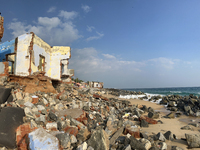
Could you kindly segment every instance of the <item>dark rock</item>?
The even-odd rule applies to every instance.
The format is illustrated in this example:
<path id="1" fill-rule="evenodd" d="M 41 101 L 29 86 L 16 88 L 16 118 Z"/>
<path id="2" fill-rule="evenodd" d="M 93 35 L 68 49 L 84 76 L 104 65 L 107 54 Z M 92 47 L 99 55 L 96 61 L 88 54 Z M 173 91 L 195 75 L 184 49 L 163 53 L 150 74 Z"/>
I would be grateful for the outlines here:
<path id="1" fill-rule="evenodd" d="M 147 135 L 144 133 L 140 133 L 140 137 L 143 138 L 148 139 L 148 135 Z"/>
<path id="2" fill-rule="evenodd" d="M 146 149 L 142 143 L 132 136 L 130 138 L 130 144 L 132 149 L 146 150 Z"/>
<path id="3" fill-rule="evenodd" d="M 181 148 L 176 146 L 172 146 L 171 150 L 185 150 Z"/>
<path id="4" fill-rule="evenodd" d="M 121 143 L 119 144 L 118 145 L 117 150 L 123 150 L 125 146 L 123 146 L 125 145 Z"/>
<path id="5" fill-rule="evenodd" d="M 148 150 L 159 150 L 159 148 L 155 146 L 153 146 Z"/>
<path id="6" fill-rule="evenodd" d="M 148 117 L 154 119 L 158 119 L 159 117 L 159 113 L 157 112 L 149 112 L 148 115 Z"/>
<path id="7" fill-rule="evenodd" d="M 142 109 L 144 112 L 147 112 L 148 110 L 147 106 L 145 104 Z"/>
<path id="8" fill-rule="evenodd" d="M 160 132 L 156 135 L 158 138 L 158 140 L 163 141 L 163 142 L 167 140 L 166 139 L 164 135 Z"/>
<path id="9" fill-rule="evenodd" d="M 171 140 L 172 141 L 173 140 L 173 136 L 171 131 L 167 131 L 164 135 L 167 140 Z"/>
<path id="10" fill-rule="evenodd" d="M 11 94 L 11 88 L 8 88 L 0 87 L 0 104 L 5 103 Z"/>
<path id="11" fill-rule="evenodd" d="M 142 127 L 149 127 L 149 125 L 147 121 L 143 120 L 141 120 L 140 125 Z"/>
<path id="12" fill-rule="evenodd" d="M 95 130 L 89 139 L 87 143 L 88 143 L 88 146 L 90 146 L 94 148 L 96 150 L 96 149 L 103 150 L 109 150 L 109 138 L 107 134 L 104 130 Z"/>
<path id="13" fill-rule="evenodd" d="M 178 139 L 175 134 L 173 134 L 173 138 L 177 140 Z"/>
<path id="14" fill-rule="evenodd" d="M 90 107 L 89 106 L 85 106 L 84 105 L 83 110 L 88 111 L 90 110 Z"/>
<path id="15" fill-rule="evenodd" d="M 48 120 L 51 121 L 57 121 L 58 117 L 52 112 L 49 112 L 48 116 Z"/>
<path id="16" fill-rule="evenodd" d="M 130 140 L 126 135 L 124 142 L 125 147 L 126 146 L 130 144 Z"/>
<path id="17" fill-rule="evenodd" d="M 168 104 L 167 108 L 168 107 L 174 107 L 175 105 L 174 106 L 175 102 L 173 101 L 169 101 Z"/>
<path id="18" fill-rule="evenodd" d="M 174 119 L 175 118 L 175 114 L 174 113 L 170 113 L 166 115 L 166 118 Z"/>
<path id="19" fill-rule="evenodd" d="M 79 140 L 83 141 L 87 140 L 89 138 L 90 134 L 90 133 L 87 128 L 81 128 L 78 132 L 77 136 L 76 134 L 77 140 L 81 141 Z"/>
<path id="20" fill-rule="evenodd" d="M 23 118 L 25 115 L 24 110 L 20 108 L 8 107 L 4 108 L 2 108 L 0 114 L 0 121 L 1 119 L 0 126 L 0 145 L 3 146 L 10 148 L 15 148 L 16 146 L 16 134 L 15 132 L 18 126 L 22 124 L 23 124 Z"/>
<path id="21" fill-rule="evenodd" d="M 110 143 L 111 145 L 114 144 L 115 140 L 123 133 L 124 129 L 124 127 L 121 127 L 121 128 L 117 130 L 110 140 Z"/>
<path id="22" fill-rule="evenodd" d="M 189 125 L 191 125 L 195 127 L 199 127 L 199 124 L 197 123 L 189 123 Z"/>
<path id="23" fill-rule="evenodd" d="M 175 112 L 176 117 L 179 117 L 183 114 L 181 112 L 177 112 L 176 114 Z"/>
<path id="24" fill-rule="evenodd" d="M 11 93 L 7 99 L 7 102 L 12 102 L 13 101 L 13 97 Z"/>
<path id="25" fill-rule="evenodd" d="M 187 125 L 188 126 L 181 127 L 182 130 L 193 130 L 193 128 Z"/>
<path id="26" fill-rule="evenodd" d="M 60 143 L 63 148 L 70 148 L 71 143 L 70 142 L 70 137 L 68 133 L 60 133 L 62 134 L 57 134 L 56 136 L 58 139 Z"/>
<path id="27" fill-rule="evenodd" d="M 175 112 L 179 109 L 176 107 L 172 107 L 171 106 L 170 111 L 175 111 Z"/>
<path id="28" fill-rule="evenodd" d="M 154 109 L 150 107 L 148 108 L 148 112 L 154 112 Z"/>

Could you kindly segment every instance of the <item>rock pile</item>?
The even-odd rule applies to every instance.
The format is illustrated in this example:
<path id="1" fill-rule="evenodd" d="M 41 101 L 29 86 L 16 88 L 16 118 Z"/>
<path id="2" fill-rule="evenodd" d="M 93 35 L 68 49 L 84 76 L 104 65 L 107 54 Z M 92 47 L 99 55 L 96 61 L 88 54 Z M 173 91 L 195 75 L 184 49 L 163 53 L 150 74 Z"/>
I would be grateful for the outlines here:
<path id="1" fill-rule="evenodd" d="M 110 89 L 106 89 L 109 93 L 113 95 L 118 96 L 123 95 L 121 96 L 130 95 L 144 95 L 146 94 L 140 91 L 138 92 L 134 91 L 130 91 L 117 89 L 109 88 Z"/>
<path id="2" fill-rule="evenodd" d="M 23 87 L 18 84 L 11 84 L 10 88 L 4 88 L 2 85 L 0 94 L 2 98 L 1 105 L 0 119 L 5 121 L 0 121 L 0 144 L 6 148 L 14 149 L 15 148 L 22 150 L 31 149 L 31 150 L 42 149 L 54 149 L 97 150 L 115 150 L 121 149 L 125 150 L 138 149 L 142 150 L 167 149 L 166 140 L 174 140 L 173 134 L 169 131 L 162 134 L 161 132 L 155 135 L 148 135 L 142 132 L 142 128 L 146 128 L 151 124 L 155 124 L 160 123 L 154 119 L 159 119 L 159 113 L 155 112 L 151 107 L 147 108 L 145 105 L 141 106 L 130 105 L 130 101 L 111 98 L 102 95 L 110 91 L 103 89 L 81 89 L 65 84 L 59 84 L 56 88 L 57 93 L 46 93 L 39 91 L 32 93 L 25 93 Z"/>
<path id="3" fill-rule="evenodd" d="M 160 103 L 160 104 L 165 105 L 167 105 L 167 107 L 170 111 L 174 111 L 175 112 L 180 111 L 189 116 L 189 115 L 192 116 L 196 116 L 196 117 L 200 116 L 200 97 L 195 96 L 192 94 L 191 94 L 188 96 L 171 95 L 170 95 L 162 97 L 162 99 Z M 176 116 L 179 116 L 179 114 L 176 114 Z"/>

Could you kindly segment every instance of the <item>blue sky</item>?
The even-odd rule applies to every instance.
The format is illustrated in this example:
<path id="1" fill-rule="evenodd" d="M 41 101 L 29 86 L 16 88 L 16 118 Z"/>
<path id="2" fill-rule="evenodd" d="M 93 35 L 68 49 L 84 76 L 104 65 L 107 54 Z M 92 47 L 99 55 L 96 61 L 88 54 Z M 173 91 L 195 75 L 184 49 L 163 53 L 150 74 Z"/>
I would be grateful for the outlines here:
<path id="1" fill-rule="evenodd" d="M 5 32 L 2 41 L 10 40 L 24 33 L 33 31 L 37 35 L 52 46 L 71 46 L 71 50 L 72 56 L 69 62 L 69 68 L 75 69 L 75 76 L 86 81 L 91 80 L 104 82 L 105 87 L 122 88 L 138 88 L 167 87 L 200 86 L 200 81 L 199 77 L 200 71 L 200 4 L 200 0 L 98 0 L 61 0 L 57 1 L 49 0 L 37 0 L 33 1 L 27 0 L 11 0 L 1 2 L 0 9 L 5 22 L 4 23 Z"/>

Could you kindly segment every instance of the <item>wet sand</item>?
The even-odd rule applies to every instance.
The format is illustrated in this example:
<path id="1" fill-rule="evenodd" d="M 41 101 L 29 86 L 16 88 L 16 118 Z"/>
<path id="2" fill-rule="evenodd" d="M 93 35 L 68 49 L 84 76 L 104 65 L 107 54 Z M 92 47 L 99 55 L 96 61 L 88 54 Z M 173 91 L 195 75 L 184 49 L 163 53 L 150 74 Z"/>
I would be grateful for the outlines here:
<path id="1" fill-rule="evenodd" d="M 180 128 L 184 126 L 188 125 L 188 123 L 192 123 L 192 119 L 194 124 L 200 122 L 200 119 L 196 117 L 192 117 L 184 115 L 182 115 L 178 118 L 171 119 L 165 118 L 162 117 L 171 112 L 167 110 L 166 109 L 163 105 L 160 105 L 152 102 L 136 99 L 124 99 L 112 96 L 113 95 L 104 95 L 107 96 L 109 98 L 115 98 L 123 100 L 128 100 L 130 101 L 132 105 L 146 105 L 147 107 L 151 107 L 155 110 L 160 112 L 160 118 L 155 120 L 160 120 L 164 123 L 163 124 L 159 123 L 154 125 L 152 124 L 150 124 L 148 128 L 141 128 L 141 132 L 147 133 L 147 135 L 157 134 L 158 132 L 162 132 L 163 134 L 168 131 L 170 131 L 174 134 L 175 134 L 178 139 L 173 141 L 169 141 L 169 140 L 166 141 L 168 148 L 167 150 L 171 150 L 171 146 L 176 146 L 180 147 L 184 149 L 188 149 L 187 142 L 183 140 L 181 140 L 181 138 L 185 138 L 185 133 L 192 134 L 198 134 L 200 129 L 199 127 L 195 127 L 191 125 L 190 126 L 194 129 L 193 131 L 189 130 L 181 130 Z M 200 148 L 194 148 L 191 150 L 199 150 Z"/>

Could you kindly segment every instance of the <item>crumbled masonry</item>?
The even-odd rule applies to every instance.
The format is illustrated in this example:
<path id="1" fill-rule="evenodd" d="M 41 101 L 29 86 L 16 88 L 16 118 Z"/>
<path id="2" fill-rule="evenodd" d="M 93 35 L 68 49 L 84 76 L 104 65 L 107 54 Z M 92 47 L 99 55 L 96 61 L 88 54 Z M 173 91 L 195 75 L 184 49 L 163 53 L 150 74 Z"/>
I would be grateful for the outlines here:
<path id="1" fill-rule="evenodd" d="M 0 144 L 5 148 L 25 150 L 29 149 L 34 150 L 39 148 L 46 149 L 83 149 L 87 150 L 98 149 L 114 149 L 118 150 L 123 148 L 128 149 L 158 149 L 167 147 L 166 141 L 173 141 L 177 140 L 171 131 L 161 132 L 154 134 L 146 134 L 142 132 L 142 128 L 148 128 L 148 126 L 160 123 L 159 118 L 159 113 L 156 113 L 156 119 L 151 119 L 155 116 L 155 112 L 152 108 L 140 105 L 131 105 L 128 100 L 120 100 L 116 98 L 106 98 L 107 93 L 117 95 L 126 94 L 131 92 L 111 89 L 85 88 L 82 88 L 68 84 L 60 83 L 54 88 L 55 92 L 36 91 L 28 93 L 29 85 L 24 82 L 16 82 L 16 78 L 7 78 L 1 77 L 1 87 L 5 92 L 0 91 L 0 96 L 5 98 L 1 103 L 1 107 L 0 118 L 6 118 L 5 122 L 0 121 L 0 126 L 2 130 L 0 133 Z M 186 139 L 189 139 L 188 144 L 191 147 L 198 147 L 199 145 L 198 136 L 186 135 Z M 34 85 L 36 89 L 40 89 L 40 84 Z M 142 92 L 133 92 L 130 94 L 143 94 Z M 185 113 L 191 112 L 188 107 Z M 38 79 L 38 73 L 33 79 Z M 20 111 L 16 113 L 9 113 L 9 111 L 13 112 Z M 161 102 L 166 100 L 165 96 Z M 14 122 L 11 118 L 15 117 Z M 170 104 L 168 108 L 172 108 Z"/>

